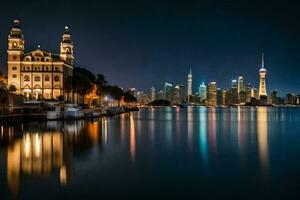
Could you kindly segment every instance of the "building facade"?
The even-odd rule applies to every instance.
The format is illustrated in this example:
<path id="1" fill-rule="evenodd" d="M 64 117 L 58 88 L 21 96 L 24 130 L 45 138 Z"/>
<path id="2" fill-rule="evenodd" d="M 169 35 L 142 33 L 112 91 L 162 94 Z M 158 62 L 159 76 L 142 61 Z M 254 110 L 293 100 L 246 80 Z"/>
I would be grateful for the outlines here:
<path id="1" fill-rule="evenodd" d="M 207 106 L 217 106 L 217 87 L 216 82 L 210 82 L 207 87 Z"/>
<path id="2" fill-rule="evenodd" d="M 203 82 L 199 87 L 199 91 L 200 101 L 202 102 L 206 100 L 207 98 L 207 89 L 205 83 Z"/>
<path id="3" fill-rule="evenodd" d="M 38 47 L 36 50 L 25 52 L 25 41 L 20 28 L 20 24 L 19 20 L 14 20 L 12 29 L 8 37 L 7 61 L 8 73 L 8 86 L 15 85 L 17 93 L 22 94 L 28 99 L 56 99 L 61 96 L 66 97 L 65 100 L 70 100 L 72 95 L 68 95 L 66 94 L 64 86 L 67 79 L 73 75 L 73 66 L 74 62 L 73 49 L 73 42 L 72 42 L 68 27 L 65 28 L 60 45 L 60 54 L 55 54 L 42 50 Z"/>

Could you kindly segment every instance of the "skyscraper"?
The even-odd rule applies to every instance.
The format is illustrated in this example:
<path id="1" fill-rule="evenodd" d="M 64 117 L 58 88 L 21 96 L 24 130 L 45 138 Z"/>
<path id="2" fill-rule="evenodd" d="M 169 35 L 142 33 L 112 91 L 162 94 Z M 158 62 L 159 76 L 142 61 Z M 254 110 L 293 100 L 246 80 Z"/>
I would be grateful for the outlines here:
<path id="1" fill-rule="evenodd" d="M 150 101 L 154 101 L 156 99 L 156 95 L 155 88 L 153 87 L 151 87 L 150 92 Z"/>
<path id="2" fill-rule="evenodd" d="M 192 72 L 190 67 L 190 71 L 188 75 L 187 82 L 187 87 L 188 85 L 187 90 L 187 99 L 189 102 L 190 99 L 190 95 L 192 95 Z"/>
<path id="3" fill-rule="evenodd" d="M 171 101 L 171 91 L 173 86 L 171 86 L 173 85 L 167 82 L 165 82 L 164 89 L 164 99 Z"/>
<path id="4" fill-rule="evenodd" d="M 238 102 L 238 88 L 237 81 L 238 80 L 234 79 L 232 80 L 231 81 L 231 90 L 232 98 L 231 103 L 233 104 L 237 104 Z"/>
<path id="5" fill-rule="evenodd" d="M 207 89 L 205 83 L 203 82 L 199 87 L 199 91 L 200 101 L 202 102 L 207 99 Z"/>
<path id="6" fill-rule="evenodd" d="M 267 96 L 266 81 L 266 74 L 267 70 L 264 67 L 264 54 L 262 54 L 262 65 L 260 70 L 259 71 L 260 80 L 259 85 L 259 95 L 258 95 L 260 99 L 263 96 L 267 97 L 265 96 Z"/>
<path id="7" fill-rule="evenodd" d="M 207 91 L 207 106 L 216 106 L 217 104 L 217 87 L 216 82 L 211 82 L 208 84 Z"/>
<path id="8" fill-rule="evenodd" d="M 177 88 L 179 92 L 179 102 L 181 103 L 186 102 L 186 89 L 184 85 L 176 85 L 175 88 Z"/>
<path id="9" fill-rule="evenodd" d="M 254 94 L 252 94 L 253 92 L 253 88 L 251 84 L 247 84 L 246 87 L 246 103 L 250 103 L 251 101 L 251 97 L 254 97 Z"/>
<path id="10" fill-rule="evenodd" d="M 244 80 L 243 76 L 239 76 L 238 79 L 237 93 L 238 95 L 238 103 L 241 104 L 245 103 L 245 95 L 246 97 L 244 85 Z"/>

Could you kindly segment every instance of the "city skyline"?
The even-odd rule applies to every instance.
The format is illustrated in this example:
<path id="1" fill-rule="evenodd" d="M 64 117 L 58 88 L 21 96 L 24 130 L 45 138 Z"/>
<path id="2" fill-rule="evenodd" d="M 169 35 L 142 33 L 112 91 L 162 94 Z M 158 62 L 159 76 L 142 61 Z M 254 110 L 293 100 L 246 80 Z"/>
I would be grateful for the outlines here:
<path id="1" fill-rule="evenodd" d="M 186 74 L 190 67 L 193 69 L 194 84 L 193 91 L 203 82 L 209 82 L 215 79 L 220 87 L 228 87 L 228 81 L 239 75 L 243 75 L 246 81 L 258 86 L 257 71 L 260 66 L 260 52 L 266 53 L 266 64 L 269 76 L 268 83 L 269 90 L 277 89 L 281 95 L 291 92 L 299 93 L 300 81 L 297 76 L 299 72 L 299 66 L 297 45 L 298 37 L 297 15 L 294 9 L 298 6 L 290 4 L 282 6 L 276 3 L 266 6 L 265 2 L 220 2 L 216 4 L 212 3 L 191 1 L 183 5 L 179 1 L 148 2 L 138 3 L 134 1 L 116 5 L 106 2 L 92 2 L 88 5 L 70 1 L 63 2 L 58 8 L 54 2 L 43 1 L 39 2 L 30 1 L 16 4 L 16 12 L 0 12 L 2 20 L 0 34 L 0 69 L 5 72 L 6 52 L 5 54 L 7 36 L 13 19 L 19 18 L 21 22 L 26 41 L 30 41 L 27 50 L 35 49 L 39 44 L 43 49 L 55 52 L 59 50 L 57 46 L 62 27 L 68 25 L 72 31 L 75 43 L 74 53 L 76 58 L 76 66 L 84 67 L 96 73 L 104 73 L 111 83 L 120 85 L 125 88 L 136 87 L 146 90 L 153 85 L 159 87 L 161 82 L 182 83 L 187 82 L 181 74 Z M 54 14 L 40 18 L 35 17 L 48 11 Z M 37 8 L 35 13 L 28 12 L 29 7 Z M 90 16 L 88 10 L 95 11 L 93 17 Z M 78 17 L 71 13 L 81 13 Z M 8 7 L 4 4 L 1 9 Z M 295 13 L 295 15 L 288 15 L 288 13 Z M 202 8 L 206 12 L 201 12 Z M 47 36 L 42 33 L 47 32 Z M 249 7 L 248 11 L 243 13 Z"/>

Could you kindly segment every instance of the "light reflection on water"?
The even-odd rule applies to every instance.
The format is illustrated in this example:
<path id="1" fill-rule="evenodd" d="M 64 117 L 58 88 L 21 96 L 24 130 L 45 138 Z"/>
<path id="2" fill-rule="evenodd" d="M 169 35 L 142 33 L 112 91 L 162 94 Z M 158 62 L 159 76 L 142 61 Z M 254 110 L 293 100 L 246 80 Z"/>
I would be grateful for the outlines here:
<path id="1" fill-rule="evenodd" d="M 101 191 L 104 196 L 110 194 L 111 188 L 122 188 L 123 195 L 129 197 L 134 196 L 136 191 L 147 193 L 146 189 L 141 185 L 146 184 L 152 188 L 152 193 L 147 195 L 154 197 L 161 196 L 162 191 L 171 193 L 175 196 L 188 194 L 192 197 L 209 196 L 212 190 L 223 191 L 222 195 L 229 196 L 242 195 L 250 190 L 257 194 L 267 187 L 268 191 L 261 197 L 291 194 L 295 195 L 292 187 L 285 185 L 298 183 L 300 176 L 296 171 L 300 165 L 298 159 L 300 151 L 299 147 L 300 137 L 298 133 L 300 126 L 300 110 L 296 108 L 269 108 L 265 107 L 251 108 L 244 107 L 232 108 L 209 108 L 203 107 L 185 109 L 175 108 L 151 108 L 137 112 L 93 121 L 39 122 L 14 123 L 1 125 L 0 180 L 7 180 L 1 183 L 1 197 L 46 198 L 52 198 L 76 197 L 84 192 L 87 197 L 93 197 Z M 58 182 L 60 187 L 52 188 L 47 196 L 30 193 L 37 187 L 57 185 Z M 186 187 L 186 183 L 200 185 L 203 190 L 201 195 L 196 191 L 200 188 Z M 238 188 L 241 192 L 234 194 L 232 187 Z M 86 190 L 79 188 L 80 183 L 84 183 Z M 273 192 L 282 186 L 281 193 Z M 132 189 L 128 184 L 137 189 Z M 40 182 L 36 183 L 37 178 Z"/>

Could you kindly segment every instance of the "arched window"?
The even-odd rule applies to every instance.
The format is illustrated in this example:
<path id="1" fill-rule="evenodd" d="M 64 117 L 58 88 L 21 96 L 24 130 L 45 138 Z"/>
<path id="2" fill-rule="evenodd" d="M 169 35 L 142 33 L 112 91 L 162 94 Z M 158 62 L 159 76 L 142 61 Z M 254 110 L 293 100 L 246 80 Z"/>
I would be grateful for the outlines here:
<path id="1" fill-rule="evenodd" d="M 47 74 L 45 77 L 45 81 L 49 81 L 49 76 Z"/>
<path id="2" fill-rule="evenodd" d="M 12 77 L 15 78 L 18 76 L 15 74 L 13 74 Z"/>
<path id="3" fill-rule="evenodd" d="M 17 70 L 17 67 L 13 66 L 12 69 L 13 70 Z"/>
<path id="4" fill-rule="evenodd" d="M 30 77 L 27 75 L 24 76 L 24 81 L 30 81 Z"/>
<path id="5" fill-rule="evenodd" d="M 35 80 L 34 78 L 35 81 L 40 81 L 40 76 L 35 76 Z"/>
<path id="6" fill-rule="evenodd" d="M 59 80 L 59 76 L 57 75 L 54 77 L 54 81 L 58 82 Z"/>

